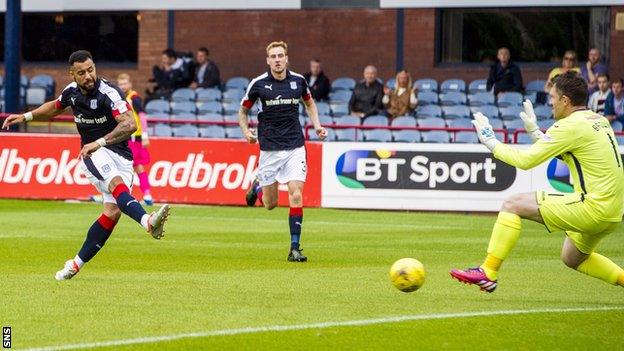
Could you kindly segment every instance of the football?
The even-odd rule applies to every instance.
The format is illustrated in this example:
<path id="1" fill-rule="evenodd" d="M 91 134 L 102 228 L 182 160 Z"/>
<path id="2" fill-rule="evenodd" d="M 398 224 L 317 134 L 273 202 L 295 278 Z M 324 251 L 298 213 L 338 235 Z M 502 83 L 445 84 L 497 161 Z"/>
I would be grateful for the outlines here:
<path id="1" fill-rule="evenodd" d="M 426 274 L 424 266 L 420 261 L 412 258 L 402 258 L 395 262 L 390 269 L 390 279 L 393 285 L 398 289 L 404 292 L 412 292 L 418 290 L 424 283 Z"/>

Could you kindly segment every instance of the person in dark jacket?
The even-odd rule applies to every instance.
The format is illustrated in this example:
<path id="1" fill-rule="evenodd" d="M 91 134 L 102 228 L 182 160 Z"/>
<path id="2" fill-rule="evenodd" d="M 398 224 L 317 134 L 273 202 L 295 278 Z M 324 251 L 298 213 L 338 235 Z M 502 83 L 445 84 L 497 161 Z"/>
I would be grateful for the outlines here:
<path id="1" fill-rule="evenodd" d="M 381 114 L 383 111 L 382 99 L 384 95 L 383 86 L 377 79 L 377 70 L 374 66 L 370 65 L 364 69 L 364 80 L 357 83 L 353 91 L 349 104 L 349 109 L 351 114 L 362 118 L 372 115 Z"/>
<path id="2" fill-rule="evenodd" d="M 304 77 L 308 83 L 312 96 L 316 101 L 325 101 L 329 99 L 329 94 L 331 87 L 330 81 L 324 73 L 321 68 L 321 63 L 319 59 L 314 59 L 310 61 L 310 72 L 304 73 Z"/>
<path id="3" fill-rule="evenodd" d="M 196 60 L 194 68 L 193 80 L 189 87 L 193 89 L 200 88 L 220 87 L 220 72 L 217 66 L 213 61 L 209 59 L 209 50 L 205 47 L 200 47 L 196 53 Z"/>
<path id="4" fill-rule="evenodd" d="M 494 95 L 498 95 L 499 93 L 511 91 L 518 92 L 522 92 L 523 88 L 523 83 L 520 68 L 515 63 L 511 62 L 509 49 L 503 47 L 498 50 L 497 56 L 498 62 L 491 66 L 487 83 L 487 91 L 493 91 Z"/>

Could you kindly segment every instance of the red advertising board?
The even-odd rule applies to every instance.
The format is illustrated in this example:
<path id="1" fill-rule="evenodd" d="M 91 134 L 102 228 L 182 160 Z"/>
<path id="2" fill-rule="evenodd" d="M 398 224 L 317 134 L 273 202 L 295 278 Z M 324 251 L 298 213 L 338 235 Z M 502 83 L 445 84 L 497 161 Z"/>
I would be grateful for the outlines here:
<path id="1" fill-rule="evenodd" d="M 257 144 L 251 145 L 241 140 L 220 140 L 165 138 L 151 138 L 150 152 L 152 164 L 147 169 L 154 199 L 159 202 L 209 204 L 243 205 L 245 194 L 255 176 L 259 151 Z M 76 135 L 19 134 L 1 133 L 0 138 L 0 198 L 72 199 L 85 199 L 97 192 L 82 174 L 78 165 L 79 139 Z M 315 143 L 307 143 L 308 174 L 304 195 L 304 207 L 320 207 L 321 185 L 321 163 L 322 145 Z M 288 206 L 287 191 L 280 191 L 280 205 Z M 138 194 L 138 186 L 134 187 L 133 193 Z"/>

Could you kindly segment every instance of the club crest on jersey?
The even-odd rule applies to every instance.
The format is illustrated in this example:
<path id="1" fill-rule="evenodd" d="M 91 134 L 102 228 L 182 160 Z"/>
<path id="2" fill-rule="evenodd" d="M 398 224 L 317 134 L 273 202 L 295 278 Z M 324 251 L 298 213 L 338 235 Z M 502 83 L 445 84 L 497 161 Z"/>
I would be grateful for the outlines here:
<path id="1" fill-rule="evenodd" d="M 290 85 L 291 89 L 296 90 L 297 88 L 297 83 L 293 81 L 294 82 L 290 82 Z"/>
<path id="2" fill-rule="evenodd" d="M 90 108 L 94 110 L 97 109 L 97 99 L 91 99 L 90 102 Z"/>

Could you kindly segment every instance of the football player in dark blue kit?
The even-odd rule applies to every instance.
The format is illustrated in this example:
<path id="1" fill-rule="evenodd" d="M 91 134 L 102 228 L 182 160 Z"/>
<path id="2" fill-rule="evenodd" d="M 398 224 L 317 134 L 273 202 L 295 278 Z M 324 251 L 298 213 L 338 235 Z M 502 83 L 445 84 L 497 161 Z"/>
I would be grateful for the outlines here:
<path id="1" fill-rule="evenodd" d="M 68 107 L 72 109 L 76 125 L 81 138 L 80 167 L 88 179 L 102 194 L 104 202 L 102 214 L 88 230 L 86 240 L 76 256 L 66 262 L 63 268 L 56 273 L 55 278 L 59 280 L 68 280 L 77 274 L 85 263 L 92 259 L 102 247 L 110 236 L 122 213 L 126 214 L 140 224 L 155 239 L 162 239 L 165 223 L 169 213 L 169 205 L 165 204 L 156 211 L 149 215 L 131 195 L 133 179 L 133 167 L 132 154 L 128 146 L 128 140 L 137 127 L 131 108 L 127 103 L 121 90 L 107 81 L 97 77 L 95 65 L 89 51 L 79 50 L 69 56 L 69 73 L 74 81 L 65 87 L 60 96 L 54 101 L 47 102 L 34 110 L 23 114 L 13 114 L 6 118 L 2 128 L 21 122 L 50 118 L 59 115 Z"/>
<path id="2" fill-rule="evenodd" d="M 291 244 L 287 261 L 304 263 L 308 258 L 303 255 L 299 244 L 303 219 L 303 189 L 306 178 L 307 169 L 304 137 L 299 120 L 299 103 L 303 101 L 316 133 L 322 141 L 326 138 L 327 132 L 319 123 L 318 112 L 304 76 L 288 70 L 288 48 L 286 42 L 271 42 L 266 49 L 266 60 L 270 70 L 252 80 L 247 89 L 239 111 L 239 124 L 245 137 L 249 143 L 260 143 L 260 154 L 257 177 L 246 196 L 247 204 L 252 207 L 259 199 L 269 211 L 277 206 L 279 184 L 287 184 L 290 204 L 289 221 Z M 257 134 L 249 128 L 248 119 L 249 111 L 258 99 L 260 103 L 259 121 Z"/>

